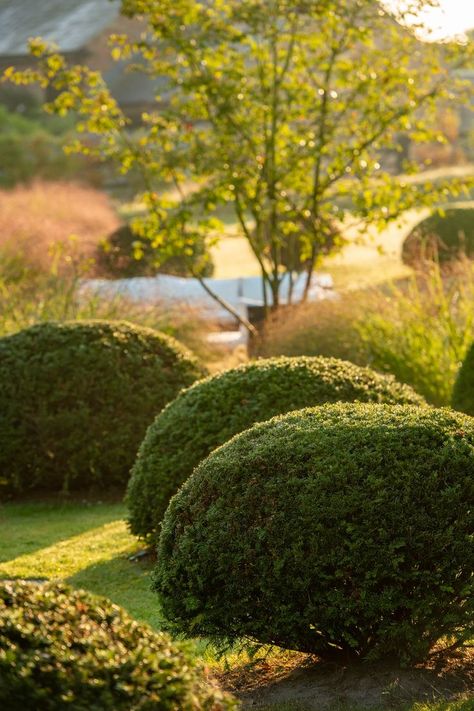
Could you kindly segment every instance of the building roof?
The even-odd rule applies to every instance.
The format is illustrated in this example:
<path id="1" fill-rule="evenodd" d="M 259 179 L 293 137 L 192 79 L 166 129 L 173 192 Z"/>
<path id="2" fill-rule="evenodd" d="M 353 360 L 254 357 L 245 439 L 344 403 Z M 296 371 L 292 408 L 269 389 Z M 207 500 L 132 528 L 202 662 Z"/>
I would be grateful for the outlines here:
<path id="1" fill-rule="evenodd" d="M 0 0 L 0 56 L 21 56 L 27 54 L 27 43 L 29 38 L 39 36 L 48 41 L 56 43 L 62 52 L 73 52 L 82 48 L 116 19 L 120 12 L 120 0 Z"/>

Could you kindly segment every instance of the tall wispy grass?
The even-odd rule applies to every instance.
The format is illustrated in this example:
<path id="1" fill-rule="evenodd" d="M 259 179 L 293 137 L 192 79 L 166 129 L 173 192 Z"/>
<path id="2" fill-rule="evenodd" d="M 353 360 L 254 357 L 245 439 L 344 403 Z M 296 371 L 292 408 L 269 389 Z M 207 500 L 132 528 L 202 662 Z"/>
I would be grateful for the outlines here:
<path id="1" fill-rule="evenodd" d="M 94 189 L 63 182 L 57 183 L 37 182 L 27 186 L 18 186 L 11 191 L 0 190 L 0 337 L 40 322 L 91 319 L 122 319 L 163 331 L 178 338 L 215 370 L 226 356 L 225 349 L 208 342 L 207 336 L 218 324 L 210 324 L 204 320 L 198 309 L 182 305 L 172 308 L 166 303 L 137 304 L 121 296 L 108 297 L 81 288 L 81 282 L 86 277 L 100 275 L 96 260 L 98 244 L 120 224 L 120 219 L 106 194 Z"/>
<path id="2" fill-rule="evenodd" d="M 90 259 L 89 270 L 93 271 L 95 267 L 92 261 L 96 251 L 98 243 L 118 227 L 121 222 L 111 202 L 106 194 L 98 190 L 66 182 L 37 182 L 27 186 L 18 186 L 11 190 L 0 190 L 0 249 L 3 259 L 20 259 L 32 269 L 46 271 L 50 269 L 51 253 L 73 235 L 75 240 L 74 255 L 83 259 Z M 68 267 L 65 261 L 61 266 Z"/>
<path id="3" fill-rule="evenodd" d="M 449 273 L 442 273 L 437 263 L 428 266 L 425 272 L 402 287 L 393 285 L 385 294 L 379 294 L 378 308 L 359 321 L 357 328 L 367 351 L 369 362 L 382 371 L 393 373 L 400 381 L 408 383 L 435 405 L 449 405 L 453 386 L 460 365 L 474 337 L 474 264 L 465 260 L 452 267 Z"/>
<path id="4" fill-rule="evenodd" d="M 41 269 L 34 267 L 20 254 L 5 253 L 0 249 L 0 337 L 41 322 L 94 319 L 126 320 L 136 324 L 155 328 L 175 337 L 196 353 L 204 361 L 212 363 L 223 356 L 220 347 L 209 344 L 206 337 L 211 327 L 202 317 L 197 309 L 182 306 L 170 309 L 169 304 L 157 302 L 144 305 L 135 303 L 121 296 L 106 297 L 81 288 L 82 279 L 90 267 L 90 259 L 75 252 L 75 240 L 66 240 L 65 244 L 58 242 L 49 253 L 49 266 Z"/>
<path id="5" fill-rule="evenodd" d="M 437 263 L 425 264 L 423 269 L 412 277 L 399 282 L 368 290 L 347 293 L 332 301 L 304 305 L 278 317 L 269 323 L 258 350 L 259 355 L 314 355 L 318 354 L 343 358 L 392 374 L 399 380 L 412 386 L 430 402 L 435 405 L 449 405 L 454 381 L 459 367 L 474 336 L 474 264 L 464 259 L 443 273 Z"/>

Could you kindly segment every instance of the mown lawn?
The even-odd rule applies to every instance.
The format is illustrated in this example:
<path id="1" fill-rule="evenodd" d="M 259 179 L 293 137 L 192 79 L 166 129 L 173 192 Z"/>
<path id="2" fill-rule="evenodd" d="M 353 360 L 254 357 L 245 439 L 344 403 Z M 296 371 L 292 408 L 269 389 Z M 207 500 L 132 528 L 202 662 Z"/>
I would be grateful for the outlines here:
<path id="1" fill-rule="evenodd" d="M 41 502 L 37 503 L 12 503 L 0 505 L 0 578 L 46 578 L 63 580 L 77 588 L 83 588 L 104 596 L 121 605 L 136 619 L 147 622 L 156 629 L 160 628 L 160 610 L 156 596 L 150 589 L 150 573 L 153 566 L 151 560 L 131 561 L 129 557 L 140 549 L 139 543 L 128 532 L 125 520 L 126 508 L 122 503 L 90 502 L 57 504 Z M 462 701 L 427 704 L 416 703 L 401 707 L 392 705 L 388 708 L 398 711 L 474 711 L 474 697 Z M 305 706 L 286 701 L 269 707 L 257 706 L 262 711 L 305 711 Z M 212 651 L 204 642 L 196 646 L 196 652 L 203 654 L 207 662 L 216 667 L 216 661 Z M 329 709 L 325 707 L 324 711 L 369 711 L 368 708 L 357 708 L 337 705 Z M 237 654 L 226 661 L 232 665 L 248 661 Z M 376 708 L 371 706 L 370 711 L 384 711 Z M 224 663 L 219 663 L 217 667 L 222 671 Z"/>
<path id="2" fill-rule="evenodd" d="M 47 503 L 25 504 L 6 504 L 0 507 L 0 578 L 19 577 L 61 579 L 78 588 L 84 588 L 105 596 L 124 607 L 133 617 L 147 622 L 157 629 L 160 625 L 160 615 L 156 597 L 150 590 L 150 563 L 132 562 L 128 558 L 141 547 L 129 533 L 125 521 L 126 509 L 122 503 L 71 503 L 56 505 Z"/>

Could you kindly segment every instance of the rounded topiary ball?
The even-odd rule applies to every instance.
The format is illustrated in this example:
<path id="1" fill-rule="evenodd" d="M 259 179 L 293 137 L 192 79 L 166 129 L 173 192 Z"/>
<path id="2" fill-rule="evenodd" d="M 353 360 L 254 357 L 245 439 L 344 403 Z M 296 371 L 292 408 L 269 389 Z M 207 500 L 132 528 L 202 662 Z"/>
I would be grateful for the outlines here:
<path id="1" fill-rule="evenodd" d="M 192 472 L 195 466 L 214 449 L 255 423 L 292 410 L 327 402 L 350 401 L 421 404 L 424 400 L 407 386 L 398 383 L 392 378 L 338 359 L 319 357 L 281 357 L 253 362 L 203 380 L 180 394 L 156 419 L 148 431 L 133 469 L 127 495 L 130 529 L 135 535 L 150 539 L 155 537 L 170 499 Z"/>
<path id="2" fill-rule="evenodd" d="M 124 484 L 146 429 L 157 413 L 184 388 L 203 375 L 203 371 L 193 356 L 174 340 L 156 331 L 123 322 L 90 321 L 40 324 L 0 339 L 0 488 L 13 493 L 39 488 L 50 491 L 71 490 L 94 486 L 107 487 Z"/>
<path id="3" fill-rule="evenodd" d="M 222 642 L 241 638 L 338 659 L 396 658 L 403 662 L 423 660 L 437 641 L 445 637 L 452 643 L 472 638 L 474 619 L 474 419 L 446 409 L 364 404 L 334 404 L 294 412 L 254 426 L 213 452 L 197 469 L 172 500 L 163 521 L 154 582 L 171 629 L 191 636 L 204 635 Z"/>
<path id="4" fill-rule="evenodd" d="M 458 372 L 456 380 L 453 388 L 452 401 L 453 408 L 469 415 L 474 416 L 474 342 L 468 351 L 462 364 Z"/>
<path id="5" fill-rule="evenodd" d="M 414 267 L 423 260 L 437 260 L 441 263 L 448 263 L 463 257 L 473 258 L 474 254 L 474 208 L 470 206 L 455 206 L 444 210 L 442 214 L 436 213 L 421 221 L 410 233 L 403 243 L 402 252 L 402 259 L 404 263 Z"/>
<path id="6" fill-rule="evenodd" d="M 214 686 L 206 683 L 203 670 L 186 648 L 173 642 L 167 635 L 154 633 L 148 626 L 136 622 L 121 609 L 107 600 L 82 591 L 75 591 L 63 585 L 25 583 L 16 582 L 0 582 L 0 708 L 5 709 L 23 709 L 27 711 L 129 711 L 133 709 L 156 709 L 162 711 L 221 711 L 235 707 L 233 700 Z"/>

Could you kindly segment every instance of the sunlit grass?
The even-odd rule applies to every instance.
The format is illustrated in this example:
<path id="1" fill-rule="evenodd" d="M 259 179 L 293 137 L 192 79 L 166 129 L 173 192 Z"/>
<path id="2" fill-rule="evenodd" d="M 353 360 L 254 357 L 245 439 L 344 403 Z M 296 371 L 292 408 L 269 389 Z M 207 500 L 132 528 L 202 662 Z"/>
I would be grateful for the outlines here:
<path id="1" fill-rule="evenodd" d="M 128 531 L 125 520 L 126 510 L 122 504 L 68 504 L 56 506 L 41 504 L 11 504 L 0 507 L 0 578 L 45 578 L 66 581 L 76 587 L 86 589 L 105 596 L 124 607 L 135 618 L 147 622 L 158 629 L 160 625 L 159 607 L 156 596 L 150 590 L 150 580 L 151 564 L 129 561 L 130 556 L 140 547 L 137 541 Z"/>
<path id="2" fill-rule="evenodd" d="M 1 568 L 2 574 L 14 577 L 25 577 L 68 578 L 81 572 L 86 564 L 89 567 L 98 565 L 118 556 L 130 555 L 136 546 L 129 536 L 124 520 L 115 520 L 52 544 L 39 550 L 19 556 L 4 563 Z"/>
<path id="3" fill-rule="evenodd" d="M 49 503 L 36 502 L 15 504 L 11 503 L 0 506 L 0 568 L 6 562 L 35 551 L 88 531 L 92 529 L 123 518 L 126 510 L 122 503 Z"/>

